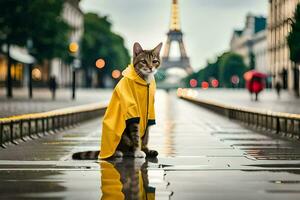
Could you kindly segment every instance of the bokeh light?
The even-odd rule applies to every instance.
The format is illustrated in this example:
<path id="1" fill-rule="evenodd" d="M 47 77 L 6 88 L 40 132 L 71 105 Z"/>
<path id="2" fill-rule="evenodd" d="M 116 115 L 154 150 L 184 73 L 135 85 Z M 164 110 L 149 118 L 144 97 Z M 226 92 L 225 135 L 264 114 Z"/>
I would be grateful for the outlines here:
<path id="1" fill-rule="evenodd" d="M 201 84 L 202 89 L 208 89 L 209 87 L 209 83 L 205 81 L 204 80 Z"/>
<path id="2" fill-rule="evenodd" d="M 237 75 L 233 75 L 231 78 L 231 82 L 234 84 L 238 84 L 239 82 L 240 81 L 238 76 Z"/>
<path id="3" fill-rule="evenodd" d="M 191 79 L 190 82 L 190 86 L 194 88 L 197 86 L 198 82 L 196 79 Z"/>
<path id="4" fill-rule="evenodd" d="M 187 87 L 186 89 L 185 87 L 182 91 L 182 95 L 183 97 L 187 95 L 188 91 Z"/>
<path id="5" fill-rule="evenodd" d="M 97 59 L 96 63 L 96 67 L 100 69 L 104 67 L 105 65 L 105 61 L 104 60 L 100 58 L 101 59 Z"/>
<path id="6" fill-rule="evenodd" d="M 183 92 L 183 89 L 182 88 L 178 88 L 177 91 L 177 96 L 181 97 Z"/>
<path id="7" fill-rule="evenodd" d="M 121 75 L 121 74 L 120 70 L 113 70 L 112 72 L 112 76 L 114 79 L 118 79 Z"/>
<path id="8" fill-rule="evenodd" d="M 71 42 L 69 45 L 69 51 L 72 53 L 76 53 L 78 51 L 79 47 L 77 43 L 75 42 Z"/>
<path id="9" fill-rule="evenodd" d="M 217 79 L 213 79 L 211 82 L 211 86 L 214 88 L 217 88 L 219 85 L 219 81 Z"/>
<path id="10" fill-rule="evenodd" d="M 32 76 L 33 80 L 38 81 L 40 81 L 42 77 L 42 74 L 40 69 L 38 68 L 34 68 L 32 71 Z"/>

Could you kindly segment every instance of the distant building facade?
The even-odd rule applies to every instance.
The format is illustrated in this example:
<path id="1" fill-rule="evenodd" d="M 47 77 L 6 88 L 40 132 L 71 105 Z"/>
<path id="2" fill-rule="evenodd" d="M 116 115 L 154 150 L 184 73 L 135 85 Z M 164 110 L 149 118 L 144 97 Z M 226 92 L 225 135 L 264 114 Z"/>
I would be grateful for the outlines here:
<path id="1" fill-rule="evenodd" d="M 11 75 L 12 83 L 14 87 L 21 87 L 25 86 L 28 82 L 29 72 L 29 65 L 34 64 L 35 60 L 28 52 L 26 48 L 23 48 L 18 46 L 12 45 L 10 47 L 11 67 Z M 1 47 L 0 54 L 0 87 L 2 87 L 6 85 L 7 75 L 7 70 L 8 72 L 7 65 L 8 63 L 6 55 L 7 49 L 6 44 Z M 33 75 L 38 75 L 33 78 L 41 78 L 41 74 L 36 74 L 36 73 Z"/>
<path id="2" fill-rule="evenodd" d="M 63 11 L 62 15 L 64 19 L 70 26 L 74 28 L 74 29 L 71 34 L 69 40 L 70 43 L 73 42 L 77 43 L 79 45 L 81 38 L 83 34 L 84 20 L 84 15 L 79 6 L 80 0 L 65 0 Z M 64 63 L 61 59 L 57 58 L 51 61 L 51 65 L 50 76 L 55 76 L 58 84 L 59 85 L 63 87 L 71 85 L 72 79 L 72 68 L 71 66 Z M 82 78 L 77 78 L 77 85 L 82 85 Z M 82 76 L 81 71 L 78 71 L 77 76 L 81 77 Z M 79 47 L 79 51 L 76 53 L 79 54 L 80 49 Z"/>
<path id="3" fill-rule="evenodd" d="M 241 55 L 244 59 L 246 65 L 250 66 L 254 64 L 255 69 L 264 73 L 268 73 L 267 45 L 267 41 L 266 18 L 261 16 L 255 16 L 249 13 L 246 18 L 246 22 L 244 28 L 240 30 L 235 30 L 233 33 L 230 44 L 230 49 L 231 51 Z"/>
<path id="4" fill-rule="evenodd" d="M 269 0 L 268 28 L 268 42 L 269 64 L 269 69 L 273 76 L 273 84 L 277 81 L 281 82 L 284 88 L 288 88 L 290 90 L 299 90 L 299 67 L 294 66 L 289 57 L 290 54 L 289 49 L 287 42 L 287 37 L 289 33 L 290 29 L 290 22 L 288 19 L 293 17 L 297 4 L 300 3 L 300 0 Z"/>

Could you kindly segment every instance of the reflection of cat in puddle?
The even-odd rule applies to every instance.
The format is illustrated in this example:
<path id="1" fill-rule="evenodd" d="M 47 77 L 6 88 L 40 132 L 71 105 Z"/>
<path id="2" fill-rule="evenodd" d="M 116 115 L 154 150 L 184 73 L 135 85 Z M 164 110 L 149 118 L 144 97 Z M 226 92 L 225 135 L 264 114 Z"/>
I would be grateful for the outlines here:
<path id="1" fill-rule="evenodd" d="M 150 186 L 149 187 L 148 173 L 147 168 L 148 162 L 142 159 L 136 160 L 132 159 L 120 160 L 115 159 L 110 161 L 100 161 L 101 171 L 101 185 L 102 195 L 101 200 L 117 200 L 121 199 L 132 200 L 151 200 L 155 199 L 155 188 Z"/>

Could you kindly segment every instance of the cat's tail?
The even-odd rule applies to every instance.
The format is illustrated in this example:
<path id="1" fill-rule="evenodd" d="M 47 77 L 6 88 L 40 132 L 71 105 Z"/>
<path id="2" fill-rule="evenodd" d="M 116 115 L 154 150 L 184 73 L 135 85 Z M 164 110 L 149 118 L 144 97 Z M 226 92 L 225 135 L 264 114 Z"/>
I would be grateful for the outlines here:
<path id="1" fill-rule="evenodd" d="M 73 154 L 72 157 L 73 160 L 97 160 L 99 155 L 100 151 L 87 151 L 83 152 L 78 152 Z"/>

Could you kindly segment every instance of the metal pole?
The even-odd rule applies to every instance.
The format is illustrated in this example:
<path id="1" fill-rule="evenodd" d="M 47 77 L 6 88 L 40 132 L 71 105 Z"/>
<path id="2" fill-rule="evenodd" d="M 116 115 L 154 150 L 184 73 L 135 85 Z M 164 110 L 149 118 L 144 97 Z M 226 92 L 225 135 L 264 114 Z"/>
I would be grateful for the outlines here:
<path id="1" fill-rule="evenodd" d="M 25 141 L 23 133 L 23 120 L 21 120 L 19 124 L 20 128 L 19 126 L 20 130 L 20 136 L 21 140 Z"/>
<path id="2" fill-rule="evenodd" d="M 7 94 L 7 98 L 11 98 L 13 97 L 12 86 L 11 67 L 12 61 L 12 60 L 10 56 L 10 43 L 8 38 L 7 41 L 7 53 L 6 51 L 7 59 L 7 73 L 6 84 Z"/>
<path id="3" fill-rule="evenodd" d="M 73 69 L 72 74 L 72 100 L 75 100 L 76 96 L 75 91 L 76 93 L 76 71 L 77 70 Z"/>
<path id="4" fill-rule="evenodd" d="M 279 117 L 276 117 L 276 133 L 278 134 L 280 131 L 280 121 Z"/>
<path id="5" fill-rule="evenodd" d="M 42 136 L 38 135 L 39 131 L 38 123 L 39 119 L 35 119 L 35 135 L 39 136 L 37 137 L 41 137 Z"/>
<path id="6" fill-rule="evenodd" d="M 32 129 L 31 119 L 29 119 L 28 122 L 28 135 L 31 139 L 35 139 L 32 137 L 32 131 L 31 133 Z"/>
<path id="7" fill-rule="evenodd" d="M 28 79 L 29 77 L 28 82 L 29 80 L 28 85 L 29 89 L 28 87 L 29 91 L 28 90 L 29 94 L 29 98 L 31 99 L 33 97 L 32 88 L 32 64 L 29 64 L 29 72 L 28 76 L 29 74 Z"/>
<path id="8" fill-rule="evenodd" d="M 11 121 L 9 127 L 10 125 L 10 140 L 12 144 L 19 144 L 15 141 L 14 140 L 14 123 L 15 122 Z"/>
<path id="9" fill-rule="evenodd" d="M 4 146 L 3 135 L 3 128 L 4 124 L 0 123 L 0 144 L 2 148 L 6 148 L 5 144 Z"/>

